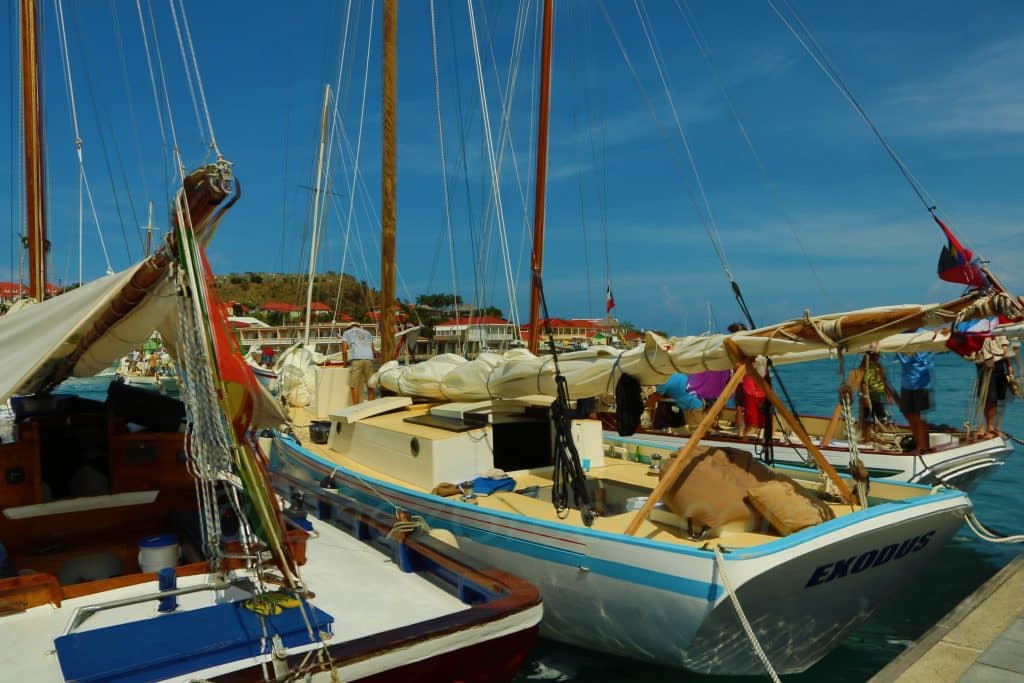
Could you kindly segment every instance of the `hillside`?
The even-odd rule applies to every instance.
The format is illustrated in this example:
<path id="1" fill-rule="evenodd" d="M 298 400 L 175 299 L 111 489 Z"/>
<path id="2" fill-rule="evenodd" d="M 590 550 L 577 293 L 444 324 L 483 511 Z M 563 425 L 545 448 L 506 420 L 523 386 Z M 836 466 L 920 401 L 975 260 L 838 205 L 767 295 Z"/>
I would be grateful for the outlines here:
<path id="1" fill-rule="evenodd" d="M 254 310 L 268 301 L 274 301 L 303 306 L 306 300 L 307 280 L 306 275 L 292 274 L 247 272 L 221 275 L 215 277 L 217 292 L 223 301 L 234 301 Z M 344 284 L 338 309 L 360 321 L 365 319 L 375 300 L 377 292 L 368 287 L 365 282 L 359 282 L 349 275 L 344 275 Z M 336 273 L 327 273 L 317 277 L 314 284 L 312 301 L 324 303 L 333 310 L 338 299 L 340 276 Z"/>

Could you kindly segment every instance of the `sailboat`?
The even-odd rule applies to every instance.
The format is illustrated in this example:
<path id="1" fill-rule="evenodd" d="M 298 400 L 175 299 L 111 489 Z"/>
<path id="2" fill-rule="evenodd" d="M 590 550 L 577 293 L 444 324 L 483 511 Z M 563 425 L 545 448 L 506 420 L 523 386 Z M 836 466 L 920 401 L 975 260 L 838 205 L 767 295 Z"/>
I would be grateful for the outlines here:
<path id="1" fill-rule="evenodd" d="M 229 680 L 508 680 L 535 639 L 542 608 L 537 590 L 518 577 L 466 558 L 411 519 L 398 520 L 307 482 L 286 483 L 288 504 L 272 493 L 256 429 L 282 420 L 279 407 L 249 373 L 213 291 L 203 248 L 240 192 L 229 162 L 219 159 L 188 174 L 175 196 L 171 219 L 174 229 L 160 249 L 134 266 L 3 317 L 0 328 L 6 370 L 0 382 L 0 401 L 10 398 L 15 416 L 12 438 L 0 444 L 0 636 L 6 644 L 0 662 L 9 679 L 30 681 Z M 113 383 L 105 403 L 53 392 L 66 377 L 90 377 L 146 339 L 157 328 L 182 368 L 183 403 Z M 36 20 L 34 2 L 23 0 L 23 42 L 33 43 Z"/>
<path id="2" fill-rule="evenodd" d="M 847 453 L 855 476 L 839 474 L 762 378 L 756 377 L 818 468 L 765 467 L 737 449 L 700 445 L 743 375 L 756 376 L 752 361 L 759 355 L 778 361 L 856 351 L 903 329 L 956 319 L 972 320 L 1006 297 L 977 292 L 941 304 L 896 306 L 797 319 L 737 334 L 667 339 L 647 332 L 642 346 L 625 351 L 604 347 L 542 357 L 521 349 L 501 354 L 482 354 L 472 361 L 447 354 L 413 366 L 385 363 L 375 378 L 389 396 L 331 413 L 327 444 L 302 444 L 278 432 L 273 445 L 272 470 L 296 480 L 325 481 L 340 494 L 386 510 L 394 504 L 453 535 L 461 550 L 524 575 L 538 585 L 545 600 L 544 636 L 581 647 L 706 674 L 747 675 L 800 673 L 825 656 L 938 554 L 971 513 L 971 499 L 961 490 L 868 479 L 854 449 Z M 674 373 L 732 369 L 731 382 L 683 448 L 645 444 L 642 452 L 603 440 L 600 422 L 570 416 L 569 401 L 615 391 L 624 410 L 641 385 L 659 384 Z M 551 2 L 544 9 L 543 75 L 550 65 Z M 543 152 L 538 154 L 536 226 L 543 221 Z M 534 280 L 541 274 L 535 239 Z M 544 117 L 542 113 L 539 149 L 544 150 Z M 542 76 L 541 111 L 548 105 Z"/>
<path id="3" fill-rule="evenodd" d="M 847 422 L 841 399 L 830 416 L 801 415 L 800 421 L 817 446 L 833 466 L 844 472 L 848 467 L 850 440 L 856 442 L 859 457 L 872 479 L 949 486 L 970 491 L 987 476 L 1001 468 L 1014 451 L 1012 441 L 1002 434 L 979 439 L 967 420 L 963 429 L 935 426 L 929 427 L 929 452 L 915 455 L 909 447 L 910 427 L 898 425 L 877 426 L 870 440 L 862 433 L 855 416 Z M 772 429 L 743 437 L 737 430 L 736 409 L 723 410 L 722 417 L 712 428 L 704 443 L 711 446 L 740 448 L 759 457 L 765 452 L 765 432 L 769 434 L 772 458 L 776 463 L 799 466 L 809 461 L 805 449 L 793 431 L 777 419 Z M 601 415 L 606 428 L 605 439 L 631 452 L 651 444 L 678 448 L 684 445 L 701 417 L 701 411 L 687 415 L 687 422 L 677 427 L 658 428 L 650 424 L 639 426 L 632 436 L 617 435 L 615 414 Z M 856 351 L 874 350 L 887 353 L 944 353 L 949 351 L 948 345 L 951 334 L 948 329 L 890 335 L 871 346 L 857 345 Z M 860 396 L 863 371 L 858 368 L 850 372 L 846 384 L 852 397 Z M 798 355 L 791 358 L 784 356 L 773 360 L 776 366 L 824 359 L 822 354 Z"/>

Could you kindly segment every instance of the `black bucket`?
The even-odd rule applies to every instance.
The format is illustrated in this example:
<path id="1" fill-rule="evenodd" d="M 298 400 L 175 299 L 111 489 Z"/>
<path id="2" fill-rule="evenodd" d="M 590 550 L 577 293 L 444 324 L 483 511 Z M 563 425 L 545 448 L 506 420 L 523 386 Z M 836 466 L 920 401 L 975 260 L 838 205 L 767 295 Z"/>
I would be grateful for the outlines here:
<path id="1" fill-rule="evenodd" d="M 331 422 L 326 420 L 315 420 L 311 422 L 309 427 L 310 437 L 313 443 L 320 444 L 327 444 L 331 427 Z"/>

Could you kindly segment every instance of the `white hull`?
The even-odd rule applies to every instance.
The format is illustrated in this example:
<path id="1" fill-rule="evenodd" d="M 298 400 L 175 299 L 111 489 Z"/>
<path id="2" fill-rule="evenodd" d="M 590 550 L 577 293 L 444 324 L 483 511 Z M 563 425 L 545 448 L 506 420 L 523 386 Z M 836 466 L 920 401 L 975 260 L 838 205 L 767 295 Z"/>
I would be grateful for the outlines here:
<path id="1" fill-rule="evenodd" d="M 431 527 L 449 530 L 468 554 L 523 576 L 539 587 L 546 603 L 543 632 L 549 637 L 596 650 L 706 673 L 753 676 L 765 672 L 738 624 L 711 551 L 500 512 L 355 473 L 323 459 L 286 438 L 277 440 L 275 466 L 295 477 L 318 480 L 333 471 L 338 491 L 370 505 L 391 509 L 381 496 L 426 519 Z M 725 554 L 728 576 L 774 667 L 781 673 L 796 673 L 812 665 L 869 616 L 885 597 L 921 568 L 958 529 L 971 504 L 963 492 L 949 491 L 893 504 L 880 504 L 757 547 L 729 549 Z"/>

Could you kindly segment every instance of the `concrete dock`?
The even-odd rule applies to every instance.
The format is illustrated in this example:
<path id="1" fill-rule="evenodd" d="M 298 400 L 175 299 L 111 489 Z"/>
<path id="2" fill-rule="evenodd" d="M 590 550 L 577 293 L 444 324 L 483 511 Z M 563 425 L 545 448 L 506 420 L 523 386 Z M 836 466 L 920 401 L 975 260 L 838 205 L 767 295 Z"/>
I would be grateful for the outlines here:
<path id="1" fill-rule="evenodd" d="M 1024 683 L 1024 554 L 1021 554 L 970 595 L 905 651 L 870 679 L 870 683 L 944 683 L 948 682 L 971 683 Z"/>

